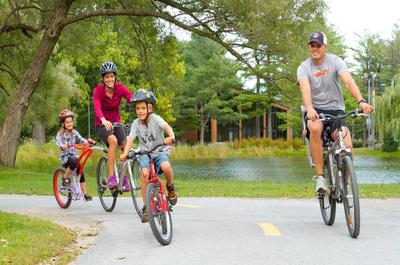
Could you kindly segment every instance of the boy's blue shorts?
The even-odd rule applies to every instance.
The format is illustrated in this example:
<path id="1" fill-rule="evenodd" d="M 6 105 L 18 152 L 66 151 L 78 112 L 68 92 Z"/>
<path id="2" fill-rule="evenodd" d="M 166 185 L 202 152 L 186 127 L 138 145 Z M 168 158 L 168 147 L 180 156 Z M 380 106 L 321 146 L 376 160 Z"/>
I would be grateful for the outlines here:
<path id="1" fill-rule="evenodd" d="M 162 154 L 152 158 L 153 161 L 155 165 L 155 169 L 158 175 L 163 173 L 160 167 L 161 163 L 165 162 L 165 161 L 169 162 L 169 160 L 168 155 L 164 154 Z M 146 155 L 141 155 L 139 159 L 140 163 L 140 167 L 141 169 L 146 168 L 150 171 L 150 161 L 148 156 Z"/>

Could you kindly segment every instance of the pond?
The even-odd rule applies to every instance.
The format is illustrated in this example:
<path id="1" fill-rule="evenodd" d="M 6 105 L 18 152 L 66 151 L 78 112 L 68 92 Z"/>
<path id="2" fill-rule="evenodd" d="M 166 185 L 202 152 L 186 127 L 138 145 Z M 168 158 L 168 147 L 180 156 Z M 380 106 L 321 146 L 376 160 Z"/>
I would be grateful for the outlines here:
<path id="1" fill-rule="evenodd" d="M 266 157 L 264 158 L 241 158 L 219 159 L 201 159 L 186 161 L 173 162 L 173 168 L 177 177 L 190 178 L 190 179 L 205 178 L 250 180 L 269 180 L 279 182 L 288 182 L 303 183 L 311 181 L 311 177 L 315 174 L 314 169 L 309 167 L 308 161 L 306 157 Z M 355 158 L 354 162 L 358 183 L 378 184 L 379 183 L 400 183 L 400 163 L 399 159 L 385 159 L 373 157 L 364 157 L 360 156 Z"/>

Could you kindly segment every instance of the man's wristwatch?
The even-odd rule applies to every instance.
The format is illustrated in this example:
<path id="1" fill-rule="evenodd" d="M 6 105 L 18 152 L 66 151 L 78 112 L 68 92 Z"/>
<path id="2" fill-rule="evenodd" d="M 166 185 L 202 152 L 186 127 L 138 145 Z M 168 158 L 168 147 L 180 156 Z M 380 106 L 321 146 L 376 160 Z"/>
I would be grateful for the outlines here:
<path id="1" fill-rule="evenodd" d="M 368 103 L 367 100 L 366 100 L 363 98 L 357 102 L 358 105 L 363 102 L 364 103 Z"/>

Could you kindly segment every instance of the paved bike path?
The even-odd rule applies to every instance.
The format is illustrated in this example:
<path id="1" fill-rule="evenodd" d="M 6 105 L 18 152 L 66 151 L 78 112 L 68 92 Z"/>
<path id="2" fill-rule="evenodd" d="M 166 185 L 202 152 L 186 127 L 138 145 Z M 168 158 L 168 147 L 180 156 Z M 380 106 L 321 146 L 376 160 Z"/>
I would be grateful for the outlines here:
<path id="1" fill-rule="evenodd" d="M 83 248 L 88 248 L 71 264 L 141 264 L 172 264 L 176 265 L 235 264 L 271 264 L 275 265 L 286 264 L 305 265 L 322 264 L 399 264 L 400 256 L 400 199 L 381 200 L 369 199 L 361 199 L 361 231 L 358 239 L 352 239 L 348 234 L 345 222 L 342 204 L 337 207 L 336 223 L 330 227 L 323 224 L 317 200 L 311 199 L 247 199 L 225 198 L 180 198 L 180 204 L 174 208 L 173 217 L 174 234 L 172 243 L 164 248 L 155 239 L 148 224 L 142 224 L 134 211 L 130 198 L 118 198 L 117 205 L 113 213 L 105 213 L 97 199 L 91 202 L 73 202 L 70 208 L 65 210 L 59 208 L 53 197 L 35 196 L 0 195 L 0 209 L 49 219 L 76 230 L 80 230 L 83 236 L 80 241 Z"/>

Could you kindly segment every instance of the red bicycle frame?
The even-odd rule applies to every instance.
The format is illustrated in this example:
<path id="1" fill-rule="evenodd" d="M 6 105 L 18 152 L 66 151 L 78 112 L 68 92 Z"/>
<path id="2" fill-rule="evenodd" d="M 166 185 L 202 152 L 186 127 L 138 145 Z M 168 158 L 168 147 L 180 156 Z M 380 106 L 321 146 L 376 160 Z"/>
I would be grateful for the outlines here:
<path id="1" fill-rule="evenodd" d="M 149 183 L 153 183 L 157 184 L 160 188 L 161 193 L 163 196 L 161 203 L 161 207 L 163 211 L 167 211 L 168 209 L 168 203 L 165 195 L 165 191 L 164 186 L 161 179 L 158 176 L 155 170 L 155 166 L 153 161 L 150 158 L 150 178 Z M 150 205 L 153 212 L 157 209 L 154 209 L 154 204 L 153 204 L 151 205 Z"/>
<path id="2" fill-rule="evenodd" d="M 91 155 L 93 152 L 92 148 L 89 147 L 82 144 L 72 144 L 72 146 L 73 146 L 79 150 L 83 150 L 82 151 L 78 158 L 78 164 L 81 165 L 78 175 L 79 176 L 81 176 L 82 173 L 85 165 L 88 159 Z M 83 160 L 83 163 L 80 162 Z"/>

